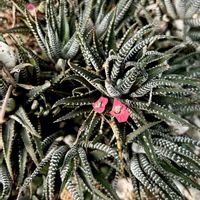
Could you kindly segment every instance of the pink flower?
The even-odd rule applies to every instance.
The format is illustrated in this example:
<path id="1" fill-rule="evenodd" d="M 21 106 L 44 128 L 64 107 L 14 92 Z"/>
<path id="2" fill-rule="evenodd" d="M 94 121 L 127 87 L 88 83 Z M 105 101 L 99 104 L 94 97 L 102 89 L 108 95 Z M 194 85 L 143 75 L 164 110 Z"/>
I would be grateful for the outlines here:
<path id="1" fill-rule="evenodd" d="M 27 3 L 25 6 L 26 8 L 32 16 L 35 16 L 36 14 L 36 6 L 35 5 L 31 3 Z"/>
<path id="2" fill-rule="evenodd" d="M 122 123 L 120 122 L 126 122 L 128 120 L 129 114 L 126 106 L 118 100 L 119 99 L 114 98 L 113 106 L 111 111 L 110 112 L 111 115 L 115 117 L 118 121 L 118 122 Z"/>
<path id="3" fill-rule="evenodd" d="M 99 113 L 103 113 L 105 109 L 106 104 L 108 103 L 108 99 L 104 97 L 100 97 L 96 102 L 92 103 L 93 109 L 95 112 Z"/>

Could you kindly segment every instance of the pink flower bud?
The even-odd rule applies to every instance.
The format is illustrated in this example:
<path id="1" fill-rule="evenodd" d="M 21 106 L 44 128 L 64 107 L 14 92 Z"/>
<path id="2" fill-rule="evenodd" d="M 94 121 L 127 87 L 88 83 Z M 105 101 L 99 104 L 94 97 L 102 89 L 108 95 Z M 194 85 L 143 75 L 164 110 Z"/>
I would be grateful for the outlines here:
<path id="1" fill-rule="evenodd" d="M 31 3 L 27 3 L 25 6 L 26 8 L 32 16 L 36 16 L 36 11 L 37 9 L 35 5 Z"/>

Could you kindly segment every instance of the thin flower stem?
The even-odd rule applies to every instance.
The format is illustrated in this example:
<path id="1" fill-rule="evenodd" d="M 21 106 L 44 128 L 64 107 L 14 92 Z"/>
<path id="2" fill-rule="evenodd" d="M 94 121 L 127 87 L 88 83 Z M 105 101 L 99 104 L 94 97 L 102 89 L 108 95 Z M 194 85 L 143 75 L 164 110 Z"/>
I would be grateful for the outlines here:
<path id="1" fill-rule="evenodd" d="M 10 73 L 7 69 L 7 68 L 3 66 L 2 71 L 2 75 L 4 79 L 6 82 L 14 87 L 16 87 L 16 83 L 14 79 Z"/>
<path id="2" fill-rule="evenodd" d="M 122 141 L 120 137 L 120 134 L 114 119 L 112 116 L 111 120 L 109 120 L 105 118 L 105 119 L 110 126 L 113 132 L 114 136 L 116 140 L 117 149 L 119 158 L 121 163 L 120 170 L 120 171 L 123 175 L 125 167 L 123 160 L 123 154 Z"/>

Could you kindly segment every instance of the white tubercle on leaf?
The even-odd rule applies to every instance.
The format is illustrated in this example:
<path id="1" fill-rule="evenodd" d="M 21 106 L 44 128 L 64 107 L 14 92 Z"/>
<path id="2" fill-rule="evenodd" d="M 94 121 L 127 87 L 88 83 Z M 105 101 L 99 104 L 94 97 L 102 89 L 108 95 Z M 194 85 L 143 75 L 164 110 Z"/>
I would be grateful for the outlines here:
<path id="1" fill-rule="evenodd" d="M 15 67 L 16 63 L 16 56 L 14 52 L 11 47 L 10 47 L 5 43 L 0 41 L 0 62 L 2 62 L 9 71 L 14 67 Z"/>

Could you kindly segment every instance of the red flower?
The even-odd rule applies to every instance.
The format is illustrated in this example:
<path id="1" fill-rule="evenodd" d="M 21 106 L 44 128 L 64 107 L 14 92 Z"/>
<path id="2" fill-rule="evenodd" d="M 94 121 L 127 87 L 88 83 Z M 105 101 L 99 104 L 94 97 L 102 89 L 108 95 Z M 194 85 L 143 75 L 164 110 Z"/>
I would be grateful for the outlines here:
<path id="1" fill-rule="evenodd" d="M 128 120 L 129 114 L 126 106 L 118 100 L 119 99 L 114 98 L 113 106 L 111 111 L 110 112 L 111 115 L 115 117 L 118 121 L 118 122 L 122 123 L 120 122 L 126 122 Z"/>
<path id="2" fill-rule="evenodd" d="M 99 113 L 103 113 L 105 109 L 106 104 L 108 103 L 108 99 L 104 97 L 100 97 L 96 102 L 92 103 L 93 109 L 95 112 Z"/>

